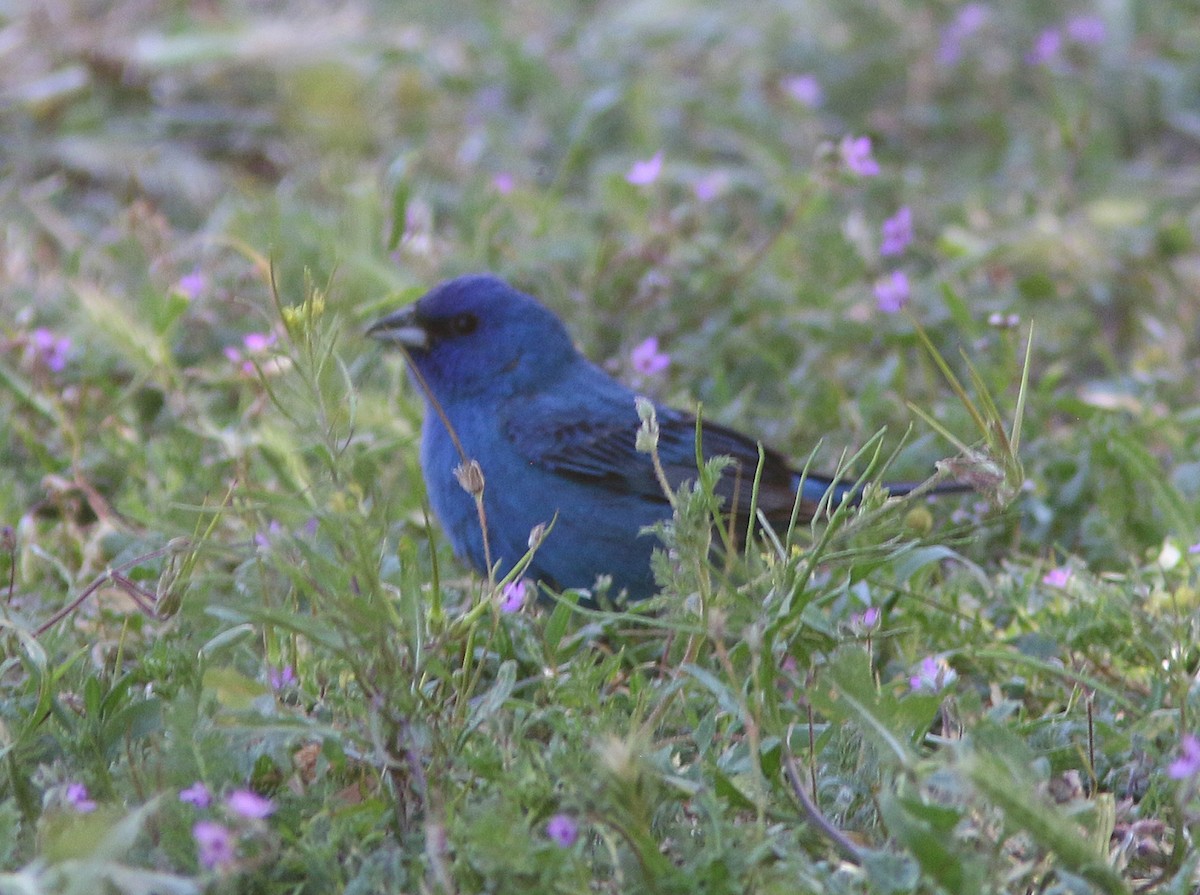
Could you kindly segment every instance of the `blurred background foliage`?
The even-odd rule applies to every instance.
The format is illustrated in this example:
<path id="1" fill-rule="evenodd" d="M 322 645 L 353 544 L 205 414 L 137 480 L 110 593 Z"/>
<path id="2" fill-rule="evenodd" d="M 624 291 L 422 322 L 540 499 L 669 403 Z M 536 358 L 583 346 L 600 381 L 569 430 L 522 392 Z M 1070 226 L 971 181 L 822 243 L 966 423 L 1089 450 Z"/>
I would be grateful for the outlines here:
<path id="1" fill-rule="evenodd" d="M 693 407 L 826 469 L 885 427 L 888 450 L 900 444 L 918 406 L 967 439 L 970 421 L 914 335 L 915 319 L 962 376 L 964 354 L 1011 415 L 1030 326 L 1034 355 L 1021 456 L 1029 482 L 1006 513 L 968 502 L 933 532 L 969 559 L 946 582 L 932 570 L 947 553 L 862 554 L 829 574 L 802 636 L 785 617 L 778 642 L 794 649 L 789 693 L 847 631 L 839 614 L 886 593 L 900 620 L 865 668 L 854 656 L 835 667 L 838 692 L 904 677 L 915 658 L 941 650 L 974 677 L 958 708 L 963 718 L 1009 720 L 1054 774 L 1080 765 L 1079 673 L 1103 704 L 1093 780 L 1174 823 L 1175 796 L 1147 770 L 1186 730 L 1196 628 L 1188 546 L 1200 539 L 1200 419 L 1196 408 L 1200 294 L 1200 12 L 1191 0 L 957 4 L 927 0 L 717 4 L 671 0 L 492 3 L 11 0 L 0 4 L 0 471 L 0 587 L 7 596 L 0 742 L 10 766 L 0 805 L 0 865 L 15 866 L 56 840 L 42 813 L 59 783 L 82 777 L 102 802 L 129 805 L 204 778 L 314 794 L 245 860 L 262 882 L 414 888 L 415 860 L 437 885 L 583 888 L 591 865 L 548 846 L 537 827 L 561 797 L 613 827 L 587 855 L 664 891 L 752 878 L 765 890 L 906 891 L 955 886 L 928 868 L 947 815 L 920 814 L 913 793 L 861 781 L 915 779 L 916 760 L 876 761 L 826 699 L 820 798 L 840 825 L 877 832 L 879 814 L 920 861 L 850 884 L 808 828 L 793 841 L 755 768 L 780 769 L 781 711 L 774 693 L 784 656 L 753 640 L 698 657 L 679 727 L 706 739 L 685 769 L 664 741 L 595 740 L 598 731 L 635 731 L 660 695 L 654 673 L 694 631 L 674 616 L 651 634 L 610 621 L 456 629 L 442 614 L 440 580 L 459 597 L 472 587 L 427 521 L 414 446 L 421 409 L 398 367 L 361 338 L 363 324 L 449 275 L 491 269 L 540 297 L 562 315 L 589 357 L 661 400 Z M 917 423 L 890 472 L 917 479 L 953 449 Z M 167 812 L 147 858 L 156 867 L 194 864 L 187 819 Z M 870 712 L 915 736 L 929 726 L 935 703 L 900 703 L 886 686 Z M 382 742 L 444 780 L 446 805 L 426 782 L 358 761 Z M 880 257 L 880 226 L 903 205 L 912 209 L 915 239 L 901 259 Z M 913 285 L 907 315 L 880 312 L 873 284 L 900 268 Z M 651 335 L 672 360 L 664 375 L 638 379 L 629 352 Z M 839 151 L 845 136 L 870 136 L 880 175 L 856 176 Z M 95 580 L 102 584 L 72 622 L 21 640 Z M 1006 862 L 996 844 L 955 856 L 967 881 Z M 685 817 L 665 860 L 645 818 L 657 810 Z M 301 692 L 274 701 L 264 664 L 299 669 Z M 179 537 L 204 543 L 204 553 L 135 560 Z M 745 745 L 747 714 L 775 725 L 758 754 Z M 1078 592 L 1038 586 L 1051 566 L 1075 571 Z M 149 618 L 128 602 L 182 594 L 182 604 Z M 630 183 L 629 171 L 661 153 L 662 169 L 649 184 Z M 447 828 L 461 851 L 451 860 L 434 841 Z M 550 675 L 592 649 L 596 665 Z M 297 736 L 321 743 L 300 765 Z M 744 605 L 731 618 L 761 633 Z M 126 584 L 104 571 L 131 561 Z"/>
<path id="2" fill-rule="evenodd" d="M 910 399 L 955 418 L 942 383 L 923 362 L 908 324 L 875 313 L 869 284 L 882 271 L 874 233 L 898 205 L 913 207 L 917 239 L 909 260 L 914 312 L 951 358 L 961 347 L 1006 386 L 1019 340 L 988 318 L 1036 323 L 1034 438 L 1053 440 L 1053 451 L 1030 444 L 1032 537 L 1103 560 L 1125 533 L 1152 544 L 1170 523 L 1150 504 L 1117 441 L 1170 471 L 1185 499 L 1197 495 L 1194 426 L 1166 410 L 1190 404 L 1196 348 L 1196 31 L 1185 4 L 1114 4 L 1066 12 L 1033 4 L 757 4 L 751 9 L 660 1 L 622 4 L 481 4 L 438 13 L 422 4 L 19 3 L 8 12 L 2 78 L 5 300 L 17 325 L 64 323 L 90 357 L 130 376 L 130 330 L 99 337 L 112 303 L 140 316 L 192 270 L 203 273 L 207 293 L 181 310 L 163 347 L 182 369 L 212 353 L 249 319 L 263 329 L 272 309 L 247 251 L 272 260 L 285 300 L 294 302 L 310 270 L 348 322 L 358 324 L 399 292 L 466 270 L 493 269 L 539 295 L 562 313 L 593 358 L 616 360 L 645 334 L 656 334 L 675 363 L 659 397 L 705 407 L 801 457 L 823 435 L 832 446 L 860 443 L 881 424 L 902 432 Z M 854 182 L 837 171 L 836 140 L 849 134 L 870 134 L 886 175 Z M 1102 23 L 1099 41 L 1065 38 L 1049 62 L 1033 60 L 1041 34 L 1082 19 Z M 662 177 L 648 190 L 624 181 L 633 160 L 664 155 Z M 905 470 L 920 471 L 946 447 L 918 437 Z M 788 90 L 797 75 L 813 81 L 816 95 Z"/>

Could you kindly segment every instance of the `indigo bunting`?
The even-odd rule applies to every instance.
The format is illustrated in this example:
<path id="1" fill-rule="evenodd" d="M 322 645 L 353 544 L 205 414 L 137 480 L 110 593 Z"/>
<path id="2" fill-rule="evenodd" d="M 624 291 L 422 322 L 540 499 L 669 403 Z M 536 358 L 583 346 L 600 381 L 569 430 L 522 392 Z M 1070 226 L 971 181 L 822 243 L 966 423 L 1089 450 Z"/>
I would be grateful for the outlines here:
<path id="1" fill-rule="evenodd" d="M 640 425 L 634 392 L 582 357 L 562 322 L 536 299 L 487 274 L 444 281 L 415 303 L 377 320 L 366 334 L 403 347 L 426 404 L 421 439 L 421 464 L 430 502 L 457 555 L 486 576 L 489 558 L 502 576 L 529 550 L 531 531 L 554 523 L 524 574 L 555 589 L 592 589 L 600 575 L 610 575 L 614 595 L 623 590 L 630 601 L 646 598 L 656 591 L 650 561 L 657 540 L 642 529 L 671 517 L 672 510 L 649 455 L 634 445 Z M 800 521 L 810 521 L 823 495 L 831 489 L 833 502 L 856 499 L 853 483 L 797 473 L 780 453 L 764 448 L 757 507 L 772 525 L 787 528 L 798 500 Z M 758 441 L 705 419 L 702 424 L 702 455 L 733 458 L 715 487 L 742 533 L 747 529 L 751 486 L 760 461 Z M 697 476 L 695 416 L 657 405 L 658 457 L 672 489 Z M 481 486 L 487 537 L 471 492 Z M 477 460 L 483 479 L 465 472 L 468 459 Z M 892 494 L 909 492 L 914 484 L 887 485 Z M 954 483 L 935 490 L 964 490 Z"/>

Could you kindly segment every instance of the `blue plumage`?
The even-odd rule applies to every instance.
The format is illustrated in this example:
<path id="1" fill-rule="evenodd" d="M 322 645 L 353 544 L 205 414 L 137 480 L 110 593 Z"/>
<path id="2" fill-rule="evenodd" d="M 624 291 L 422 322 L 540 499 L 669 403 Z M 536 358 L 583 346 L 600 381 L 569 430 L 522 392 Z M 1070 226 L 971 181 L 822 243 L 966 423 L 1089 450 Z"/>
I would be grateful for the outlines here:
<path id="1" fill-rule="evenodd" d="M 487 574 L 483 536 L 473 497 L 464 490 L 454 474 L 463 459 L 441 416 L 448 420 L 466 457 L 479 462 L 485 480 L 484 497 L 491 557 L 502 575 L 527 552 L 531 530 L 554 520 L 554 527 L 535 555 L 526 575 L 557 588 L 591 588 L 600 574 L 611 575 L 615 593 L 624 589 L 630 599 L 643 599 L 655 591 L 649 561 L 657 540 L 640 530 L 672 515 L 648 454 L 637 452 L 634 441 L 639 426 L 634 393 L 578 354 L 562 321 L 537 301 L 491 275 L 465 276 L 441 284 L 415 303 L 381 319 L 367 330 L 371 336 L 403 346 L 417 375 L 428 387 L 420 460 L 431 503 L 456 552 L 482 574 Z M 759 460 L 759 443 L 728 428 L 704 421 L 702 446 L 705 457 L 733 457 L 717 488 L 735 514 L 747 515 L 751 485 Z M 660 460 L 673 488 L 696 476 L 694 416 L 658 406 Z M 773 523 L 787 527 L 801 478 L 777 452 L 766 449 L 758 507 Z M 808 520 L 832 480 L 810 476 L 804 482 L 799 519 Z M 852 485 L 840 481 L 834 487 L 835 501 L 852 494 Z M 899 494 L 912 486 L 889 486 Z"/>

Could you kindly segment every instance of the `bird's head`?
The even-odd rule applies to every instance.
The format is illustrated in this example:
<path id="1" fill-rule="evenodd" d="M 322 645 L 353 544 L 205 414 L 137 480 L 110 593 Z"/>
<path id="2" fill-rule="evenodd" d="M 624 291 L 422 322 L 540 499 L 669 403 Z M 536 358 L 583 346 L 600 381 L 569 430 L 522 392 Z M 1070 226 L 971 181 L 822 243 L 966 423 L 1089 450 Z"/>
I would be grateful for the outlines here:
<path id="1" fill-rule="evenodd" d="M 491 275 L 470 275 L 441 283 L 416 302 L 382 318 L 368 328 L 367 335 L 406 348 L 412 361 L 438 400 L 447 401 L 478 396 L 506 397 L 531 391 L 558 381 L 563 367 L 578 357 L 569 335 L 560 320 L 538 301 Z"/>

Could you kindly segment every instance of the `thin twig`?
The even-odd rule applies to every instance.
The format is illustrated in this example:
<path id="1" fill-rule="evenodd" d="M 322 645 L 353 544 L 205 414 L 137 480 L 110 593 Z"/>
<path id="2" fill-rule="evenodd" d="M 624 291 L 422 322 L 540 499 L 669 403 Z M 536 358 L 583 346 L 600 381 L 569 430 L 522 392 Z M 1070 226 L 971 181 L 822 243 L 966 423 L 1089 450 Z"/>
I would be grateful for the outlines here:
<path id="1" fill-rule="evenodd" d="M 6 525 L 0 531 L 0 544 L 9 555 L 10 563 L 10 570 L 6 601 L 11 603 L 15 590 L 15 578 L 17 559 L 16 555 L 17 549 L 17 542 L 15 532 L 12 526 Z"/>
<path id="2" fill-rule="evenodd" d="M 845 859 L 861 867 L 864 859 L 859 849 L 848 837 L 834 826 L 822 813 L 807 791 L 790 750 L 790 739 L 795 725 L 790 725 L 784 744 L 783 756 L 786 773 L 794 793 L 811 823 L 828 838 Z"/>
<path id="3" fill-rule="evenodd" d="M 34 636 L 40 636 L 77 609 L 93 594 L 108 581 L 118 582 L 127 581 L 121 573 L 148 561 L 177 552 L 181 549 L 180 539 L 175 539 L 166 546 L 134 558 L 114 568 L 108 569 L 93 579 L 76 598 L 56 612 L 45 622 L 34 631 Z"/>
<path id="4" fill-rule="evenodd" d="M 478 492 L 470 492 L 475 501 L 482 535 L 485 564 L 490 584 L 494 586 L 494 570 L 492 565 L 487 517 L 482 497 L 485 480 L 478 462 L 468 456 L 459 438 L 444 409 L 433 393 L 427 381 L 415 363 L 408 349 L 403 344 L 397 344 L 409 369 L 426 399 L 428 405 L 434 409 L 447 432 L 460 459 L 460 468 L 467 470 L 474 464 L 474 468 L 479 470 L 480 487 Z"/>

